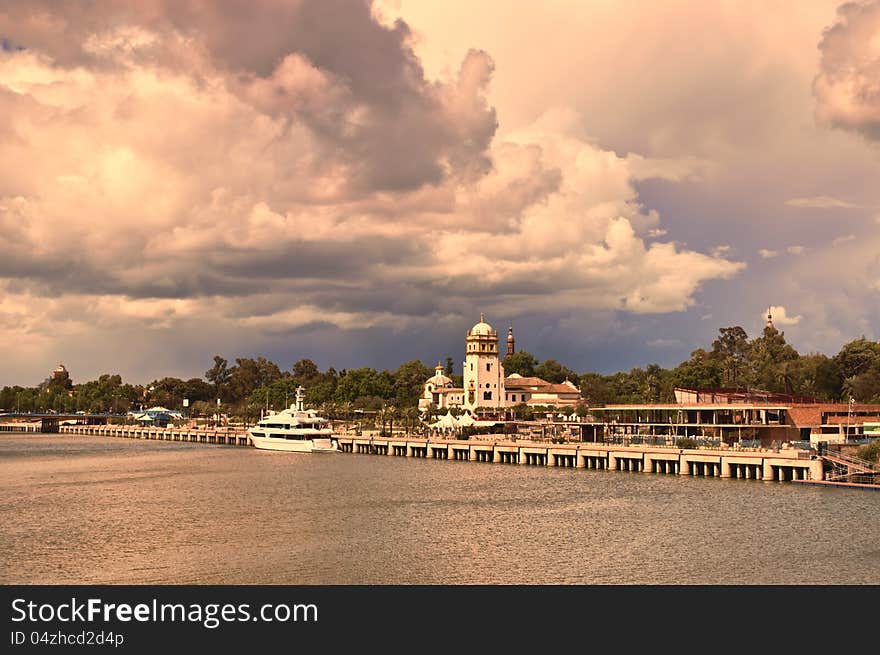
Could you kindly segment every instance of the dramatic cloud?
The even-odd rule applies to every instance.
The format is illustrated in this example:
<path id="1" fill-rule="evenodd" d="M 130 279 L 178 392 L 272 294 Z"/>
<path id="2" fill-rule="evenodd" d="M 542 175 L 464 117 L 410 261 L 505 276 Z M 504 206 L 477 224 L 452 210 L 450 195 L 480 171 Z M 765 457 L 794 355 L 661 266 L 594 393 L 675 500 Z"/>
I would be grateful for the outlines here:
<path id="1" fill-rule="evenodd" d="M 880 140 L 880 44 L 880 0 L 872 0 L 865 2 L 847 2 L 838 8 L 838 21 L 826 30 L 819 45 L 822 56 L 820 71 L 814 82 L 817 118 L 821 121 L 840 128 L 857 132 L 872 140 Z"/>
<path id="2" fill-rule="evenodd" d="M 595 144 L 581 133 L 582 115 L 571 109 L 548 110 L 521 128 L 496 137 L 499 118 L 487 99 L 495 65 L 486 51 L 468 49 L 454 71 L 435 80 L 426 77 L 406 21 L 378 19 L 367 1 L 322 1 L 237 3 L 155 2 L 8 2 L 0 10 L 0 34 L 21 47 L 2 47 L 0 62 L 0 338 L 20 346 L 6 361 L 6 376 L 26 369 L 42 351 L 55 360 L 72 343 L 107 342 L 105 333 L 135 334 L 143 350 L 189 351 L 188 331 L 208 325 L 218 341 L 202 343 L 207 350 L 238 340 L 258 344 L 305 329 L 405 331 L 469 320 L 478 306 L 497 315 L 620 310 L 635 314 L 680 312 L 695 304 L 695 294 L 706 281 L 729 279 L 744 268 L 723 246 L 708 254 L 662 238 L 661 215 L 642 204 L 636 186 L 644 181 L 698 182 L 712 169 L 701 157 L 621 154 Z M 107 351 L 96 367 L 114 367 L 114 353 Z"/>

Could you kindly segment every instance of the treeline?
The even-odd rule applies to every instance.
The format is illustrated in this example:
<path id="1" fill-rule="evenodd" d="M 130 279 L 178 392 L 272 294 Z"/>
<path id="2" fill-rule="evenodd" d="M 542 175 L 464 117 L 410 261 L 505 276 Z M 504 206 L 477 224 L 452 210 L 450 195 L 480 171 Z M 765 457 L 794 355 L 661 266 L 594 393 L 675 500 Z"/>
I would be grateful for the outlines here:
<path id="1" fill-rule="evenodd" d="M 857 402 L 880 403 L 880 343 L 861 338 L 849 342 L 833 357 L 815 353 L 800 355 L 785 339 L 784 334 L 773 327 L 765 327 L 761 335 L 751 340 L 742 326 L 720 328 L 710 348 L 694 350 L 689 359 L 671 369 L 665 369 L 655 364 L 608 376 L 590 373 L 580 376 L 581 390 L 592 405 L 625 403 L 674 402 L 674 388 L 708 388 L 725 387 L 786 393 L 811 398 L 818 402 L 838 402 L 853 399 Z"/>
<path id="2" fill-rule="evenodd" d="M 263 407 L 278 410 L 293 404 L 297 386 L 306 387 L 306 404 L 337 415 L 392 406 L 401 409 L 415 407 L 432 370 L 417 360 L 405 362 L 394 371 L 363 368 L 321 371 L 311 359 L 301 359 L 285 370 L 265 358 L 238 358 L 232 363 L 217 354 L 203 378 L 182 379 L 167 377 L 143 385 L 124 383 L 119 374 L 103 374 L 96 380 L 74 385 L 67 377 L 50 378 L 36 387 L 7 386 L 0 390 L 0 408 L 8 411 L 107 412 L 120 413 L 157 405 L 179 410 L 187 398 L 193 415 L 210 415 L 219 412 L 250 418 L 258 415 Z M 558 383 L 568 380 L 578 384 L 588 404 L 674 402 L 674 388 L 739 387 L 801 395 L 821 401 L 854 400 L 858 402 L 880 403 L 880 343 L 861 338 L 845 344 L 834 357 L 817 354 L 800 355 L 777 329 L 769 327 L 752 340 L 741 326 L 722 328 L 709 348 L 694 350 L 689 359 L 669 370 L 656 364 L 610 375 L 588 372 L 580 374 L 552 358 L 542 362 L 524 350 L 503 359 L 505 371 Z M 462 386 L 462 376 L 455 373 L 451 356 L 446 358 L 444 370 L 456 386 Z"/>
<path id="3" fill-rule="evenodd" d="M 145 385 L 126 384 L 118 374 L 102 374 L 97 380 L 75 385 L 67 377 L 48 379 L 36 387 L 7 386 L 0 390 L 0 409 L 7 411 L 72 413 L 77 411 L 121 413 L 156 406 L 182 410 L 186 398 L 191 415 L 209 416 L 217 412 L 252 419 L 264 408 L 279 410 L 295 403 L 295 389 L 301 385 L 306 388 L 306 404 L 338 414 L 352 413 L 356 410 L 378 410 L 389 405 L 405 408 L 416 407 L 426 380 L 434 372 L 418 360 L 406 362 L 393 371 L 364 368 L 337 371 L 333 368 L 321 372 L 311 359 L 300 359 L 288 370 L 283 370 L 275 363 L 265 358 L 238 358 L 232 363 L 218 355 L 204 377 L 186 380 L 170 377 L 155 380 Z M 452 358 L 447 358 L 446 370 L 452 371 Z"/>

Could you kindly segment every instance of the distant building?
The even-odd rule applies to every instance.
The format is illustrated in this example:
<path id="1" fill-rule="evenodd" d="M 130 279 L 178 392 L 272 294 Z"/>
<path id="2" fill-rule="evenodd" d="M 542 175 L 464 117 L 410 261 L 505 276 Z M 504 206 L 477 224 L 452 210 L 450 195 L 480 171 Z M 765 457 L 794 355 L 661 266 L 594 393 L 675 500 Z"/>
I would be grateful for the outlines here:
<path id="1" fill-rule="evenodd" d="M 814 403 L 815 399 L 811 397 L 753 389 L 721 387 L 722 388 L 702 388 L 698 389 L 682 388 L 674 388 L 675 401 L 680 404 L 705 404 L 766 403 L 782 403 L 786 404 L 801 403 Z"/>
<path id="2" fill-rule="evenodd" d="M 425 384 L 423 396 L 419 401 L 419 406 L 422 410 L 432 403 L 438 408 L 445 409 L 453 406 L 458 407 L 462 405 L 464 400 L 464 389 L 455 387 L 453 381 L 444 374 L 444 367 L 439 362 L 435 369 L 435 375 L 427 380 Z"/>
<path id="3" fill-rule="evenodd" d="M 479 321 L 467 332 L 465 340 L 466 355 L 463 367 L 463 388 L 454 387 L 452 380 L 443 374 L 443 367 L 439 363 L 435 370 L 435 375 L 425 382 L 423 395 L 419 402 L 419 408 L 423 410 L 432 404 L 439 408 L 460 407 L 475 413 L 500 414 L 507 408 L 523 404 L 534 406 L 570 407 L 579 403 L 582 399 L 578 386 L 569 380 L 559 384 L 551 383 L 537 377 L 523 377 L 517 374 L 506 376 L 499 354 L 498 334 L 492 326 L 486 322 L 482 313 Z M 507 338 L 507 354 L 515 353 L 515 342 L 511 326 Z"/>
<path id="4" fill-rule="evenodd" d="M 48 380 L 44 382 L 44 386 L 61 387 L 68 389 L 72 388 L 72 382 L 68 371 L 63 364 L 59 364 L 52 372 Z"/>
<path id="5" fill-rule="evenodd" d="M 789 442 L 812 442 L 845 443 L 880 435 L 880 405 L 853 403 L 818 403 L 812 398 L 759 390 L 723 388 L 695 389 L 675 388 L 676 403 L 660 403 L 604 406 L 591 408 L 581 431 L 587 440 L 605 441 L 618 438 L 649 439 L 682 437 L 705 438 L 728 444 L 744 441 L 757 442 L 764 446 Z"/>
<path id="6" fill-rule="evenodd" d="M 568 380 L 558 384 L 549 382 L 537 377 L 524 377 L 517 374 L 512 374 L 505 379 L 505 400 L 507 406 L 522 404 L 549 406 L 577 405 L 582 399 L 579 388 L 572 382 Z"/>
<path id="7" fill-rule="evenodd" d="M 183 413 L 177 410 L 172 410 L 159 406 L 155 406 L 148 409 L 137 412 L 129 412 L 128 417 L 140 424 L 146 426 L 155 426 L 164 427 L 175 420 L 183 419 Z"/>

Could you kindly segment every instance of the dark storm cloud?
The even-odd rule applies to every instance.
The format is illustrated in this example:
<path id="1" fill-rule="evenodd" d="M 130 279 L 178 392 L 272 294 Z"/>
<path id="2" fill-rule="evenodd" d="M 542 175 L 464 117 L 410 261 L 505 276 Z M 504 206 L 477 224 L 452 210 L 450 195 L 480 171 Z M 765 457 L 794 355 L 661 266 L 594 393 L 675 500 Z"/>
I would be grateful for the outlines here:
<path id="1" fill-rule="evenodd" d="M 426 248 L 416 241 L 375 237 L 366 237 L 355 241 L 311 241 L 295 240 L 286 244 L 278 252 L 262 250 L 248 251 L 233 251 L 209 256 L 209 261 L 216 270 L 232 277 L 263 279 L 316 279 L 331 280 L 343 278 L 354 279 L 364 275 L 375 265 L 392 266 L 415 262 L 426 255 Z"/>
<path id="2" fill-rule="evenodd" d="M 308 287 L 308 296 L 323 297 L 323 286 L 333 287 L 335 280 L 367 280 L 376 275 L 374 268 L 378 265 L 386 267 L 415 263 L 429 254 L 423 243 L 413 240 L 367 237 L 353 241 L 293 241 L 273 250 L 226 250 L 222 252 L 193 253 L 187 257 L 154 263 L 137 256 L 114 263 L 93 263 L 86 257 L 75 254 L 36 256 L 31 252 L 0 244 L 0 277 L 28 284 L 42 295 L 57 296 L 69 293 L 84 294 L 122 294 L 135 298 L 195 298 L 203 296 L 240 296 Z M 344 287 L 344 294 L 351 294 L 351 287 Z M 380 309 L 376 304 L 368 309 Z"/>
<path id="3" fill-rule="evenodd" d="M 410 28 L 400 19 L 389 28 L 376 21 L 369 0 L 258 0 L 246 3 L 230 0 L 205 3 L 196 0 L 113 2 L 36 1 L 8 2 L 0 11 L 0 33 L 8 33 L 49 55 L 61 66 L 107 66 L 107 59 L 96 55 L 94 38 L 107 31 L 140 28 L 164 35 L 172 33 L 191 40 L 175 47 L 205 47 L 214 65 L 227 72 L 229 86 L 266 113 L 286 115 L 308 126 L 323 145 L 322 157 L 338 160 L 349 168 L 349 186 L 356 194 L 377 190 L 399 191 L 442 182 L 446 175 L 474 175 L 487 171 L 491 164 L 484 154 L 497 128 L 496 114 L 481 98 L 493 65 L 484 53 L 470 53 L 455 84 L 448 86 L 427 82 L 421 65 L 409 44 Z M 114 47 L 138 53 L 151 63 L 165 62 L 176 70 L 185 63 L 157 43 L 122 31 Z M 314 95 L 314 87 L 293 86 L 284 74 L 287 57 L 294 57 L 320 76 L 316 79 L 333 88 L 332 105 Z M 194 69 L 191 74 L 198 78 L 204 71 Z"/>

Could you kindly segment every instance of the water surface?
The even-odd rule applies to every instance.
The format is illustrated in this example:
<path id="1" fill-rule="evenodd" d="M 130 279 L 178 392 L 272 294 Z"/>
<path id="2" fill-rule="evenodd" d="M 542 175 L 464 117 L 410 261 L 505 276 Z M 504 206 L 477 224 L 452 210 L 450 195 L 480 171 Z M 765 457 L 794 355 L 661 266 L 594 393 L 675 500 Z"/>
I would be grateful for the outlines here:
<path id="1" fill-rule="evenodd" d="M 880 584 L 880 494 L 871 491 L 804 487 L 787 483 L 691 478 L 652 474 L 537 467 L 351 454 L 307 455 L 222 446 L 86 436 L 3 434 L 0 438 L 0 584 L 668 584 Z"/>

